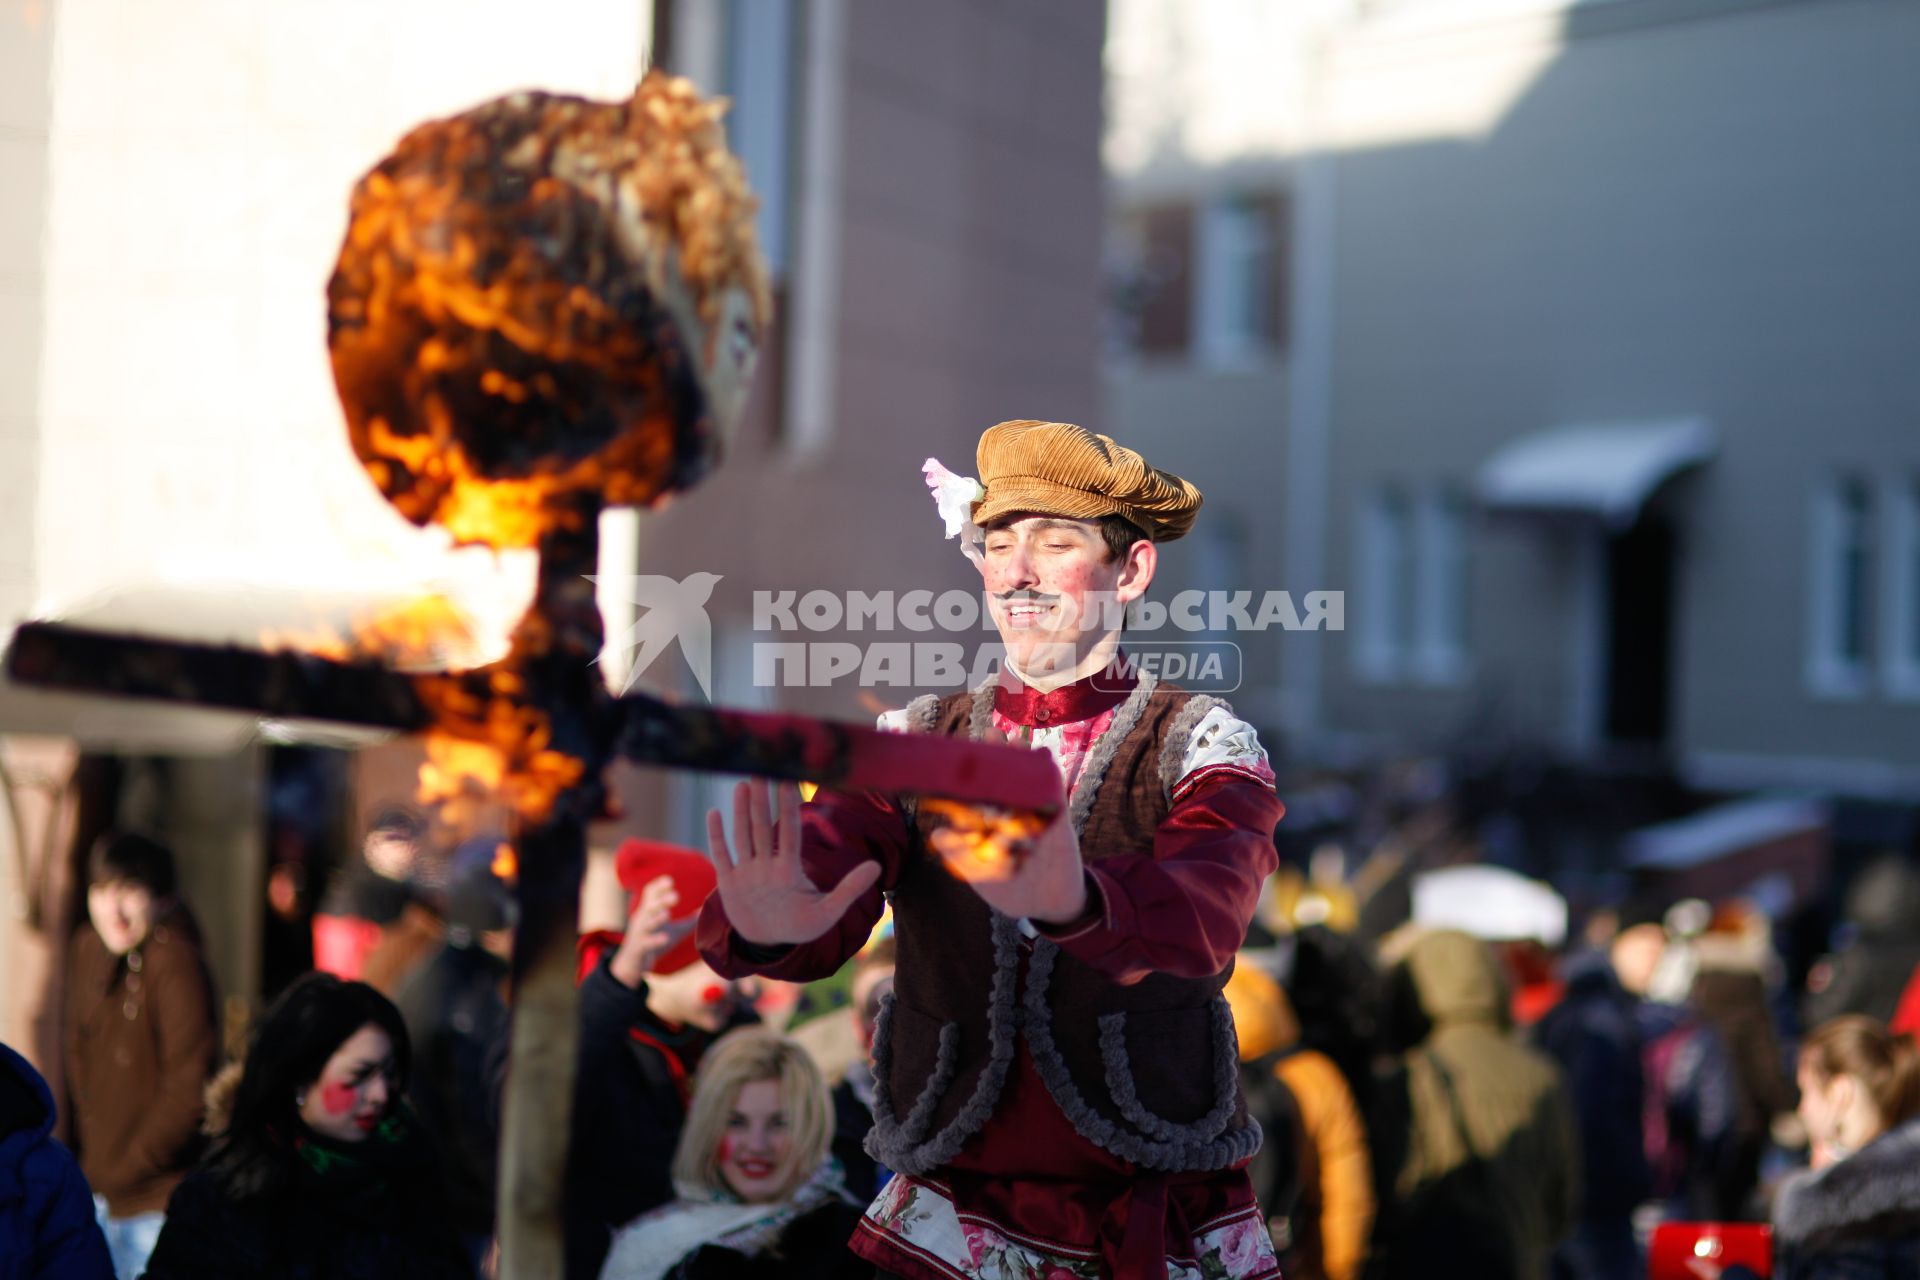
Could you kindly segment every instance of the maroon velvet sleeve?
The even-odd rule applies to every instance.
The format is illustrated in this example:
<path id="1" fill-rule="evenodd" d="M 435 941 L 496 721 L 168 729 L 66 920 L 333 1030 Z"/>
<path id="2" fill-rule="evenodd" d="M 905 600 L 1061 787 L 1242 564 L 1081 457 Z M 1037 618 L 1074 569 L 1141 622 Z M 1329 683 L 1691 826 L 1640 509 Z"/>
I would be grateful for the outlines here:
<path id="1" fill-rule="evenodd" d="M 802 807 L 802 863 L 811 881 L 826 890 L 865 860 L 880 861 L 883 871 L 878 881 L 855 901 L 836 926 L 812 942 L 782 947 L 758 946 L 734 932 L 717 891 L 706 900 L 699 917 L 696 935 L 701 956 L 719 975 L 734 978 L 756 973 L 786 981 L 807 982 L 830 976 L 866 942 L 883 909 L 883 893 L 897 881 L 910 838 L 904 813 L 892 798 L 868 792 L 844 793 L 822 791 Z"/>
<path id="2" fill-rule="evenodd" d="M 1152 854 L 1088 859 L 1089 890 L 1099 899 L 1093 919 L 1044 933 L 1072 955 L 1125 985 L 1156 971 L 1182 977 L 1205 977 L 1221 972 L 1241 946 L 1263 883 L 1279 864 L 1272 834 L 1284 810 L 1273 789 L 1230 772 L 1202 783 L 1174 805 L 1158 829 Z"/>

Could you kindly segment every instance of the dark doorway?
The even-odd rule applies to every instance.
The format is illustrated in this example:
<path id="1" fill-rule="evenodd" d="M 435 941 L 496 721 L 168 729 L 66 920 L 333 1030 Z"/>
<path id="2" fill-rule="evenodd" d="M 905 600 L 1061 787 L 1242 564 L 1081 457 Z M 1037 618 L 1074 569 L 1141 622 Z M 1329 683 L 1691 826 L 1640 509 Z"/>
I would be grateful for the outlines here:
<path id="1" fill-rule="evenodd" d="M 1605 735 L 1611 741 L 1650 744 L 1665 743 L 1669 729 L 1669 700 L 1672 647 L 1675 538 L 1670 524 L 1650 517 L 1608 540 L 1608 622 L 1605 709 Z"/>

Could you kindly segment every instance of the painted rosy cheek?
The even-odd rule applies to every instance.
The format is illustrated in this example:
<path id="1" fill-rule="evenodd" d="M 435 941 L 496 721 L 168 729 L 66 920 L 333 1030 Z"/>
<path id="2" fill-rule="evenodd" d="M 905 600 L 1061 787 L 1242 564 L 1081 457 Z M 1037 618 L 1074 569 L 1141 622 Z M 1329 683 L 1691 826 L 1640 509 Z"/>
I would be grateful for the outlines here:
<path id="1" fill-rule="evenodd" d="M 724 1164 L 732 1158 L 733 1144 L 731 1136 L 723 1136 L 718 1145 L 716 1156 L 718 1162 Z"/>
<path id="2" fill-rule="evenodd" d="M 709 984 L 701 990 L 702 1002 L 709 1005 L 718 1004 L 724 999 L 726 992 L 725 988 L 718 984 Z"/>
<path id="3" fill-rule="evenodd" d="M 356 1101 L 356 1090 L 350 1084 L 335 1082 L 324 1085 L 321 1094 L 321 1104 L 326 1113 L 332 1116 L 344 1116 L 350 1114 L 354 1109 Z"/>

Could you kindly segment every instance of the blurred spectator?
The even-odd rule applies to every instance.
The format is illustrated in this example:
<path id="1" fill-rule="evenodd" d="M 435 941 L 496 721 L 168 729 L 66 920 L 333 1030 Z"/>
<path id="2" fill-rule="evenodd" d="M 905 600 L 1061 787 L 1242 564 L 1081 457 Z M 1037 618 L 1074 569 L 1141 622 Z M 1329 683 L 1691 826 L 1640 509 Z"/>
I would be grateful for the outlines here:
<path id="1" fill-rule="evenodd" d="M 760 1277 L 776 1280 L 868 1280 L 873 1270 L 846 1247 L 861 1217 L 861 1207 L 842 1186 L 838 1164 L 828 1153 L 833 1123 L 826 1087 L 812 1061 L 799 1046 L 769 1030 L 749 1027 L 723 1036 L 708 1056 L 672 1161 L 678 1199 L 626 1226 L 615 1238 L 601 1280 L 703 1280 Z"/>
<path id="2" fill-rule="evenodd" d="M 245 1060 L 209 1091 L 209 1126 L 215 1140 L 206 1163 L 179 1184 L 147 1273 L 148 1280 L 324 1280 L 393 1277 L 409 1280 L 468 1280 L 473 1273 L 445 1213 L 434 1152 L 401 1101 L 409 1077 L 410 1049 L 404 1025 L 395 1007 L 370 986 L 316 973 L 295 981 L 268 1011 L 253 1034 Z"/>
<path id="3" fill-rule="evenodd" d="M 1550 1060 L 1517 1042 L 1508 1025 L 1508 997 L 1487 945 L 1458 931 L 1442 930 L 1419 936 L 1391 977 L 1393 1040 L 1412 1044 L 1380 1091 L 1369 1126 L 1376 1136 L 1376 1175 L 1388 1189 L 1374 1239 L 1378 1263 L 1373 1273 L 1385 1277 L 1536 1277 L 1546 1274 L 1549 1256 L 1573 1225 L 1578 1179 L 1576 1137 L 1558 1072 Z"/>
<path id="4" fill-rule="evenodd" d="M 1814 1026 L 1846 1014 L 1862 1014 L 1888 1024 L 1894 1019 L 1905 987 L 1920 964 L 1920 932 L 1914 925 L 1920 918 L 1920 874 L 1897 854 L 1886 854 L 1868 865 L 1856 878 L 1846 893 L 1844 915 L 1848 937 L 1834 953 L 1824 958 L 1811 972 L 1802 1011 L 1804 1025 Z"/>
<path id="5" fill-rule="evenodd" d="M 176 895 L 175 858 L 165 846 L 137 834 L 106 834 L 95 844 L 88 863 L 88 920 L 72 939 L 66 1000 L 65 1061 L 73 1148 L 91 1187 L 117 1275 L 123 1280 L 137 1278 L 162 1228 L 168 1198 L 198 1155 L 203 1092 L 219 1051 L 211 981 L 196 924 Z"/>
<path id="6" fill-rule="evenodd" d="M 0 1044 L 0 1276 L 21 1280 L 109 1280 L 115 1273 L 86 1182 L 73 1156 L 51 1136 L 56 1112 L 48 1085 L 31 1064 L 7 1046 Z"/>
<path id="7" fill-rule="evenodd" d="M 1873 1019 L 1850 1015 L 1822 1025 L 1807 1037 L 1799 1058 L 1800 1113 L 1813 1144 L 1812 1169 L 1786 1182 L 1775 1203 L 1774 1221 L 1777 1280 L 1907 1280 L 1920 1275 L 1920 1118 L 1920 1057 L 1909 1037 L 1893 1034 Z"/>
<path id="8" fill-rule="evenodd" d="M 391 997 L 410 973 L 439 946 L 445 930 L 437 910 L 421 895 L 415 881 L 422 867 L 426 824 L 418 813 L 402 806 L 381 810 L 369 828 L 362 845 L 363 860 L 330 889 L 313 921 L 315 968 L 348 980 L 363 980 Z"/>
<path id="9" fill-rule="evenodd" d="M 1773 947 L 1773 923 L 1745 903 L 1737 900 L 1711 912 L 1706 930 L 1683 940 L 1693 956 L 1689 1004 L 1713 1028 L 1730 1062 L 1736 1088 L 1736 1119 L 1729 1149 L 1721 1158 L 1716 1218 L 1765 1218 L 1765 1209 L 1758 1199 L 1761 1166 L 1775 1119 L 1793 1112 L 1797 1101 L 1793 1083 L 1785 1071 L 1775 996 L 1780 993 L 1779 961 Z"/>
<path id="10" fill-rule="evenodd" d="M 1289 959 L 1281 979 L 1300 1028 L 1300 1045 L 1324 1055 L 1339 1069 L 1363 1115 L 1368 1113 L 1375 1076 L 1374 1065 L 1382 1046 L 1387 986 L 1368 946 L 1353 936 L 1316 925 L 1301 928 L 1292 935 Z"/>
<path id="11" fill-rule="evenodd" d="M 1728 1219 L 1735 1208 L 1721 1203 L 1727 1184 L 1725 1166 L 1737 1148 L 1740 1086 L 1716 1031 L 1687 1005 L 1653 998 L 1654 980 L 1670 950 L 1666 928 L 1659 920 L 1629 920 L 1611 944 L 1610 957 L 1616 977 L 1636 1002 L 1644 1087 L 1642 1143 L 1651 1180 L 1650 1196 L 1666 1219 L 1706 1221 Z"/>
<path id="12" fill-rule="evenodd" d="M 1260 1114 L 1265 1140 L 1253 1170 L 1269 1162 L 1290 1187 L 1275 1193 L 1273 1177 L 1254 1179 L 1288 1280 L 1355 1280 L 1360 1275 L 1375 1213 L 1373 1179 L 1365 1126 L 1346 1081 L 1330 1058 L 1301 1044 L 1299 1024 L 1287 995 L 1278 983 L 1252 965 L 1239 965 L 1224 990 L 1233 1010 L 1243 1067 L 1276 1079 L 1288 1095 L 1293 1113 L 1276 1118 Z M 1253 1081 L 1246 1090 L 1251 1109 L 1258 1095 Z M 1268 1151 L 1268 1146 L 1286 1145 L 1291 1149 Z"/>
<path id="13" fill-rule="evenodd" d="M 1565 995 L 1535 1028 L 1535 1042 L 1561 1066 L 1579 1130 L 1583 1195 L 1577 1227 L 1556 1256 L 1555 1274 L 1586 1280 L 1636 1280 L 1643 1268 L 1632 1225 L 1633 1212 L 1651 1193 L 1652 1181 L 1643 1144 L 1646 1099 L 1640 1019 L 1641 1001 L 1624 989 L 1605 953 L 1579 952 L 1564 964 Z"/>
<path id="14" fill-rule="evenodd" d="M 841 1164 L 848 1192 L 864 1203 L 871 1201 L 885 1180 L 877 1163 L 864 1149 L 864 1142 L 873 1125 L 874 1078 L 869 1057 L 881 1007 L 891 992 L 897 945 L 890 933 L 867 944 L 851 961 L 850 1005 L 805 1024 L 791 1036 L 809 1054 L 829 1085 L 835 1120 L 832 1154 Z"/>
<path id="15" fill-rule="evenodd" d="M 1359 905 L 1355 892 L 1347 882 L 1345 853 L 1338 844 L 1327 842 L 1314 849 L 1304 875 L 1295 867 L 1283 864 L 1265 883 L 1255 918 L 1276 935 L 1313 925 L 1322 925 L 1343 933 L 1353 932 L 1359 922 Z"/>
<path id="16" fill-rule="evenodd" d="M 442 948 L 407 980 L 396 999 L 415 1051 L 411 1101 L 421 1126 L 442 1153 L 450 1217 L 476 1261 L 483 1255 L 494 1228 L 497 1135 L 493 1064 L 507 1033 L 508 1015 L 504 995 L 516 905 L 510 889 L 489 866 L 495 839 L 471 842 L 456 854 L 456 873 L 445 900 L 447 938 Z"/>
<path id="17" fill-rule="evenodd" d="M 568 1275 L 597 1275 L 615 1228 L 673 1198 L 670 1164 L 690 1097 L 690 1083 L 706 1051 L 720 1033 L 754 1016 L 736 988 L 699 959 L 692 932 L 693 920 L 716 881 L 705 854 L 671 845 L 628 839 L 615 855 L 620 884 L 636 897 L 625 935 L 595 933 L 582 939 L 581 1029 L 567 1206 Z"/>
<path id="18" fill-rule="evenodd" d="M 1566 984 L 1560 973 L 1555 953 L 1540 940 L 1529 938 L 1495 943 L 1496 956 L 1512 990 L 1511 1012 L 1515 1025 L 1523 1030 L 1534 1027 L 1560 1003 L 1566 993 Z"/>

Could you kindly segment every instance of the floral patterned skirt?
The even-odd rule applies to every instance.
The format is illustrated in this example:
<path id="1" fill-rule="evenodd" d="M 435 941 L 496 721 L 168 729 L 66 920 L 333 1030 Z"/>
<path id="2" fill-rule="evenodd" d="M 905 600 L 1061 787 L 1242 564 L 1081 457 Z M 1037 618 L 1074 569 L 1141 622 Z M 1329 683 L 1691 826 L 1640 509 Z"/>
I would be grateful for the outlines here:
<path id="1" fill-rule="evenodd" d="M 936 1180 L 897 1176 L 888 1183 L 862 1220 L 851 1244 L 856 1255 L 907 1280 L 1099 1280 L 1115 1274 L 1097 1243 L 1091 1248 L 1029 1235 L 957 1209 L 950 1190 Z M 1266 1280 L 1281 1275 L 1260 1210 L 1250 1205 L 1223 1218 L 1194 1227 L 1188 1247 L 1168 1251 L 1163 1274 L 1170 1280 Z"/>
<path id="2" fill-rule="evenodd" d="M 1272 1280 L 1280 1271 L 1261 1210 L 1244 1169 L 1160 1176 L 1130 1165 L 1082 1138 L 1054 1104 L 1022 1046 L 992 1119 L 936 1177 L 895 1175 L 863 1216 L 850 1247 L 881 1270 L 912 1280 L 1210 1280 Z"/>

